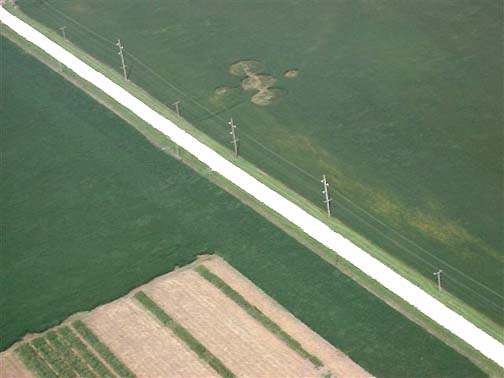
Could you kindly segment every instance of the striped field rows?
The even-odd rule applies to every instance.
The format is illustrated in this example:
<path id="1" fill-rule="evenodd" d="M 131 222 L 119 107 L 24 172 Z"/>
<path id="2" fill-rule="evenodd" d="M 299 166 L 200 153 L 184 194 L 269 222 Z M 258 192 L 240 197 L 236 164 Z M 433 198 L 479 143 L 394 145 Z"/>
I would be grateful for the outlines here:
<path id="1" fill-rule="evenodd" d="M 201 378 L 270 377 L 274 376 L 291 377 L 331 377 L 344 375 L 361 378 L 371 376 L 369 374 L 272 300 L 223 260 L 214 256 L 176 271 L 157 278 L 126 296 L 67 322 L 44 333 L 28 339 L 14 348 L 15 354 L 27 370 L 8 373 L 11 378 L 26 378 L 26 371 L 36 378 L 113 378 L 174 377 Z"/>

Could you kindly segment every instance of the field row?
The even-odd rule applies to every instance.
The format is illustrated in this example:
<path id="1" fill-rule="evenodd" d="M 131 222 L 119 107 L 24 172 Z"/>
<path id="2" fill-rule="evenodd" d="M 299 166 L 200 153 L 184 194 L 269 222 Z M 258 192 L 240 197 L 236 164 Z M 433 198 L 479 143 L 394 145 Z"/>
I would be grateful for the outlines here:
<path id="1" fill-rule="evenodd" d="M 116 377 L 130 378 L 159 376 L 232 378 L 239 377 L 312 377 L 350 375 L 354 377 L 366 377 L 371 376 L 262 293 L 221 258 L 211 257 L 189 267 L 158 278 L 123 298 L 98 308 L 80 319 L 56 328 L 21 344 L 14 350 L 27 369 L 39 378 Z M 20 374 L 12 374 L 13 378 L 22 378 Z"/>

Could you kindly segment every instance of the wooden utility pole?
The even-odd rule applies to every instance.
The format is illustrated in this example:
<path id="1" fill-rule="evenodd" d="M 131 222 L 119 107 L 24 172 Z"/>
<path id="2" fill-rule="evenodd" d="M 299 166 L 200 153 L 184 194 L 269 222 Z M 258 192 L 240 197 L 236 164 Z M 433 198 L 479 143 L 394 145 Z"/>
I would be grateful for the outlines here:
<path id="1" fill-rule="evenodd" d="M 63 26 L 59 28 L 61 32 L 63 37 L 66 40 L 67 39 L 66 34 L 66 30 L 65 32 L 66 26 Z"/>
<path id="2" fill-rule="evenodd" d="M 323 184 L 324 189 L 323 189 L 322 193 L 323 193 L 325 198 L 323 202 L 326 204 L 327 213 L 330 218 L 331 216 L 331 208 L 330 203 L 332 200 L 330 197 L 328 188 L 329 186 L 328 181 L 327 183 L 326 175 L 323 175 L 323 179 L 321 181 Z"/>
<path id="3" fill-rule="evenodd" d="M 231 128 L 230 134 L 232 137 L 232 142 L 234 149 L 235 157 L 239 157 L 238 140 L 236 136 L 236 132 L 235 130 L 237 126 L 234 123 L 232 117 L 228 123 L 230 126 L 230 130 Z"/>
<path id="4" fill-rule="evenodd" d="M 441 291 L 442 291 L 441 280 L 441 275 L 443 271 L 441 270 L 437 271 L 439 272 L 434 273 L 435 276 L 437 276 L 438 290 Z"/>
<path id="5" fill-rule="evenodd" d="M 175 106 L 176 112 L 179 117 L 180 117 L 180 111 L 179 106 L 180 100 L 177 101 L 171 105 Z"/>
<path id="6" fill-rule="evenodd" d="M 118 39 L 117 45 L 119 49 L 119 53 L 118 54 L 120 55 L 121 59 L 122 68 L 124 80 L 128 81 L 127 74 L 123 51 L 124 48 L 122 44 L 120 39 Z"/>

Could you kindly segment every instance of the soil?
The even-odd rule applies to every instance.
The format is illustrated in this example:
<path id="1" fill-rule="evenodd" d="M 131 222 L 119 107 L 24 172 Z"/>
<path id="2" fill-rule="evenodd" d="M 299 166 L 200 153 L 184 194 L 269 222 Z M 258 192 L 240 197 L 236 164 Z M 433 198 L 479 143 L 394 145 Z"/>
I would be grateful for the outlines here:
<path id="1" fill-rule="evenodd" d="M 0 378 L 31 378 L 35 376 L 26 368 L 24 366 L 15 353 L 11 348 L 9 351 L 0 354 Z"/>
<path id="2" fill-rule="evenodd" d="M 215 94 L 220 96 L 224 95 L 229 92 L 233 90 L 235 88 L 228 86 L 222 86 L 215 89 Z"/>
<path id="3" fill-rule="evenodd" d="M 272 377 L 321 377 L 321 372 L 314 367 L 312 363 L 300 356 L 253 318 L 212 284 L 203 278 L 196 272 L 192 270 L 187 270 L 168 280 L 162 281 L 143 290 L 172 317 L 180 323 L 228 368 L 239 377 L 259 377 L 263 378 Z"/>
<path id="4" fill-rule="evenodd" d="M 264 65 L 260 62 L 255 60 L 244 60 L 233 63 L 230 67 L 229 72 L 233 75 L 243 77 L 252 74 L 256 74 L 260 73 L 264 69 Z"/>
<path id="5" fill-rule="evenodd" d="M 284 74 L 284 77 L 289 78 L 294 78 L 298 76 L 299 74 L 299 70 L 295 69 L 289 69 L 291 70 L 287 70 Z"/>
<path id="6" fill-rule="evenodd" d="M 200 378 L 213 377 L 218 378 L 219 376 L 211 367 L 201 360 L 177 337 L 167 328 L 159 323 L 131 297 L 122 299 L 111 304 L 101 307 L 95 311 L 84 321 L 88 326 L 133 373 L 139 378 L 162 377 Z"/>
<path id="7" fill-rule="evenodd" d="M 270 88 L 261 90 L 250 99 L 254 104 L 263 106 L 270 105 L 276 102 L 285 94 L 284 90 L 277 88 Z"/>
<path id="8" fill-rule="evenodd" d="M 274 85 L 277 79 L 270 75 L 262 74 L 257 75 L 253 74 L 241 80 L 241 85 L 242 89 L 247 90 L 256 90 L 260 91 L 269 88 Z"/>

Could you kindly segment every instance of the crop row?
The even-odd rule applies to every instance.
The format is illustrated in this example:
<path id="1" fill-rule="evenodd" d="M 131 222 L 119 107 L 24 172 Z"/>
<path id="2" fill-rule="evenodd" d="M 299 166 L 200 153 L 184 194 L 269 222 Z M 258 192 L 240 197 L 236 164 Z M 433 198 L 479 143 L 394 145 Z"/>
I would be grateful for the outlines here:
<path id="1" fill-rule="evenodd" d="M 144 292 L 140 291 L 134 295 L 135 299 L 139 302 L 161 322 L 162 324 L 171 329 L 174 334 L 178 337 L 203 360 L 209 364 L 215 371 L 225 378 L 235 378 L 235 374 L 231 371 L 214 355 L 202 344 L 187 330 L 183 326 L 173 319 L 149 297 Z"/>
<path id="2" fill-rule="evenodd" d="M 317 367 L 323 366 L 322 361 L 304 349 L 300 343 L 288 334 L 276 323 L 269 318 L 256 307 L 249 302 L 237 292 L 223 281 L 220 277 L 209 271 L 206 267 L 200 265 L 195 269 L 200 275 L 222 291 L 225 295 L 231 299 L 242 308 L 250 315 L 261 323 L 265 327 L 279 338 L 298 354 L 311 362 Z"/>
<path id="3" fill-rule="evenodd" d="M 72 378 L 77 376 L 74 371 L 62 355 L 50 345 L 44 337 L 39 337 L 30 342 L 40 356 L 51 366 L 54 371 L 58 376 Z"/>
<path id="4" fill-rule="evenodd" d="M 45 361 L 38 356 L 34 348 L 28 343 L 24 343 L 19 347 L 15 350 L 26 367 L 31 371 L 39 378 L 57 378 L 57 375 L 53 372 Z"/>
<path id="5" fill-rule="evenodd" d="M 63 358 L 66 362 L 70 364 L 74 371 L 76 371 L 80 377 L 93 378 L 97 376 L 86 364 L 81 358 L 81 357 L 72 350 L 71 346 L 66 343 L 64 343 L 60 337 L 53 331 L 47 332 L 47 338 L 58 352 Z"/>
<path id="6" fill-rule="evenodd" d="M 125 378 L 134 378 L 135 376 L 110 350 L 105 344 L 101 342 L 97 336 L 80 320 L 78 320 L 72 323 L 73 326 L 76 330 L 94 349 L 113 369 L 117 372 L 120 377 Z"/>
<path id="7" fill-rule="evenodd" d="M 79 352 L 87 363 L 90 366 L 96 371 L 99 377 L 108 378 L 114 377 L 114 375 L 103 363 L 100 359 L 96 357 L 92 351 L 88 348 L 86 344 L 81 341 L 69 327 L 64 326 L 58 329 L 58 334 L 64 341 L 67 344 Z"/>

